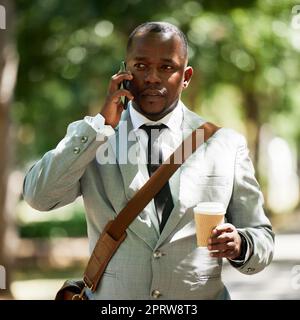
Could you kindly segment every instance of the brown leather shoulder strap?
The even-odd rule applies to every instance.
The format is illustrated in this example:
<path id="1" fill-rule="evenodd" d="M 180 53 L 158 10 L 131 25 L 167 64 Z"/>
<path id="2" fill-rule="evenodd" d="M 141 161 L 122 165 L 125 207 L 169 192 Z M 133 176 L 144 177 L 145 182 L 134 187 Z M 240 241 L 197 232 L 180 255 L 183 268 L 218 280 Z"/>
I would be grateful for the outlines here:
<path id="1" fill-rule="evenodd" d="M 94 249 L 85 271 L 84 277 L 84 281 L 91 290 L 95 291 L 97 286 L 106 267 L 111 258 L 126 236 L 126 230 L 131 223 L 154 197 L 175 172 L 185 161 L 201 144 L 205 142 L 220 128 L 211 123 L 207 122 L 194 131 L 189 135 L 175 151 L 155 172 L 145 184 L 134 196 L 121 211 L 115 219 L 108 224 L 102 233 Z"/>

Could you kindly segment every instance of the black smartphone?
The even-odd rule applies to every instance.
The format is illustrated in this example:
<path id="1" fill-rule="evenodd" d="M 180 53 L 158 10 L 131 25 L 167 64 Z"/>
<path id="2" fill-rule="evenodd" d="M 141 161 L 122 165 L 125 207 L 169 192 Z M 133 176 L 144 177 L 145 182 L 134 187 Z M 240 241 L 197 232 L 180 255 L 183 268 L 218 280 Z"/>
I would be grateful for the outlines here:
<path id="1" fill-rule="evenodd" d="M 124 89 L 129 90 L 129 82 L 131 81 L 127 80 L 125 80 L 121 83 L 120 88 L 120 89 Z M 121 99 L 122 102 L 124 107 L 124 110 L 126 110 L 128 105 L 129 100 L 128 99 L 126 96 L 122 96 Z M 126 71 L 126 66 L 125 61 L 122 61 L 120 67 L 120 72 Z"/>

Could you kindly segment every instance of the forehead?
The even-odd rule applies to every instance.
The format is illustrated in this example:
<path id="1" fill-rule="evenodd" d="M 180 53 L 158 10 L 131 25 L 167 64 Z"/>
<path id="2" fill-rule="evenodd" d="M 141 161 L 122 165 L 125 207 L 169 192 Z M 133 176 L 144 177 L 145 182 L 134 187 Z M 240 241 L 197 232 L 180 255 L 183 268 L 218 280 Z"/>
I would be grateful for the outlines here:
<path id="1" fill-rule="evenodd" d="M 166 33 L 158 33 L 151 32 L 147 33 L 136 34 L 133 39 L 130 47 L 127 53 L 127 59 L 146 58 L 150 60 L 160 60 L 171 59 L 178 63 L 184 63 L 186 58 L 186 54 L 184 46 L 180 37 L 175 34 L 170 32 Z"/>

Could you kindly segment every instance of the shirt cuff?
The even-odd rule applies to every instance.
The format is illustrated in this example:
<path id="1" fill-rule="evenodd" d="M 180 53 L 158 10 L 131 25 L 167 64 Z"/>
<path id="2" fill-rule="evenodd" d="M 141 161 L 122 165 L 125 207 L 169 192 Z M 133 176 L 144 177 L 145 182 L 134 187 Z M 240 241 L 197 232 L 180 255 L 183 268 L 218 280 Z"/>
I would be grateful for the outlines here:
<path id="1" fill-rule="evenodd" d="M 114 134 L 115 134 L 115 132 L 111 125 L 105 125 L 105 119 L 102 115 L 98 113 L 97 115 L 93 117 L 87 116 L 83 119 L 96 131 L 97 135 L 96 139 L 97 141 L 101 141 L 105 140 L 105 137 L 108 137 Z"/>

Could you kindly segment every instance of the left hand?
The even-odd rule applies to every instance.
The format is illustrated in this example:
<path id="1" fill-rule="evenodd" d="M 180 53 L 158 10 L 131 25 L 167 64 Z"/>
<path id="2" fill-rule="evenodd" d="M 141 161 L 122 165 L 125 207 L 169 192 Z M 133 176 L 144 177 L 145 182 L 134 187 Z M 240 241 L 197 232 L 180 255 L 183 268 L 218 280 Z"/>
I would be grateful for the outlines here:
<path id="1" fill-rule="evenodd" d="M 231 259 L 233 260 L 240 256 L 241 252 L 241 245 L 242 241 L 240 236 L 235 226 L 229 223 L 225 223 L 218 226 L 213 229 L 211 236 L 208 241 L 208 250 L 216 250 L 219 252 L 211 252 L 211 257 L 219 257 Z"/>

